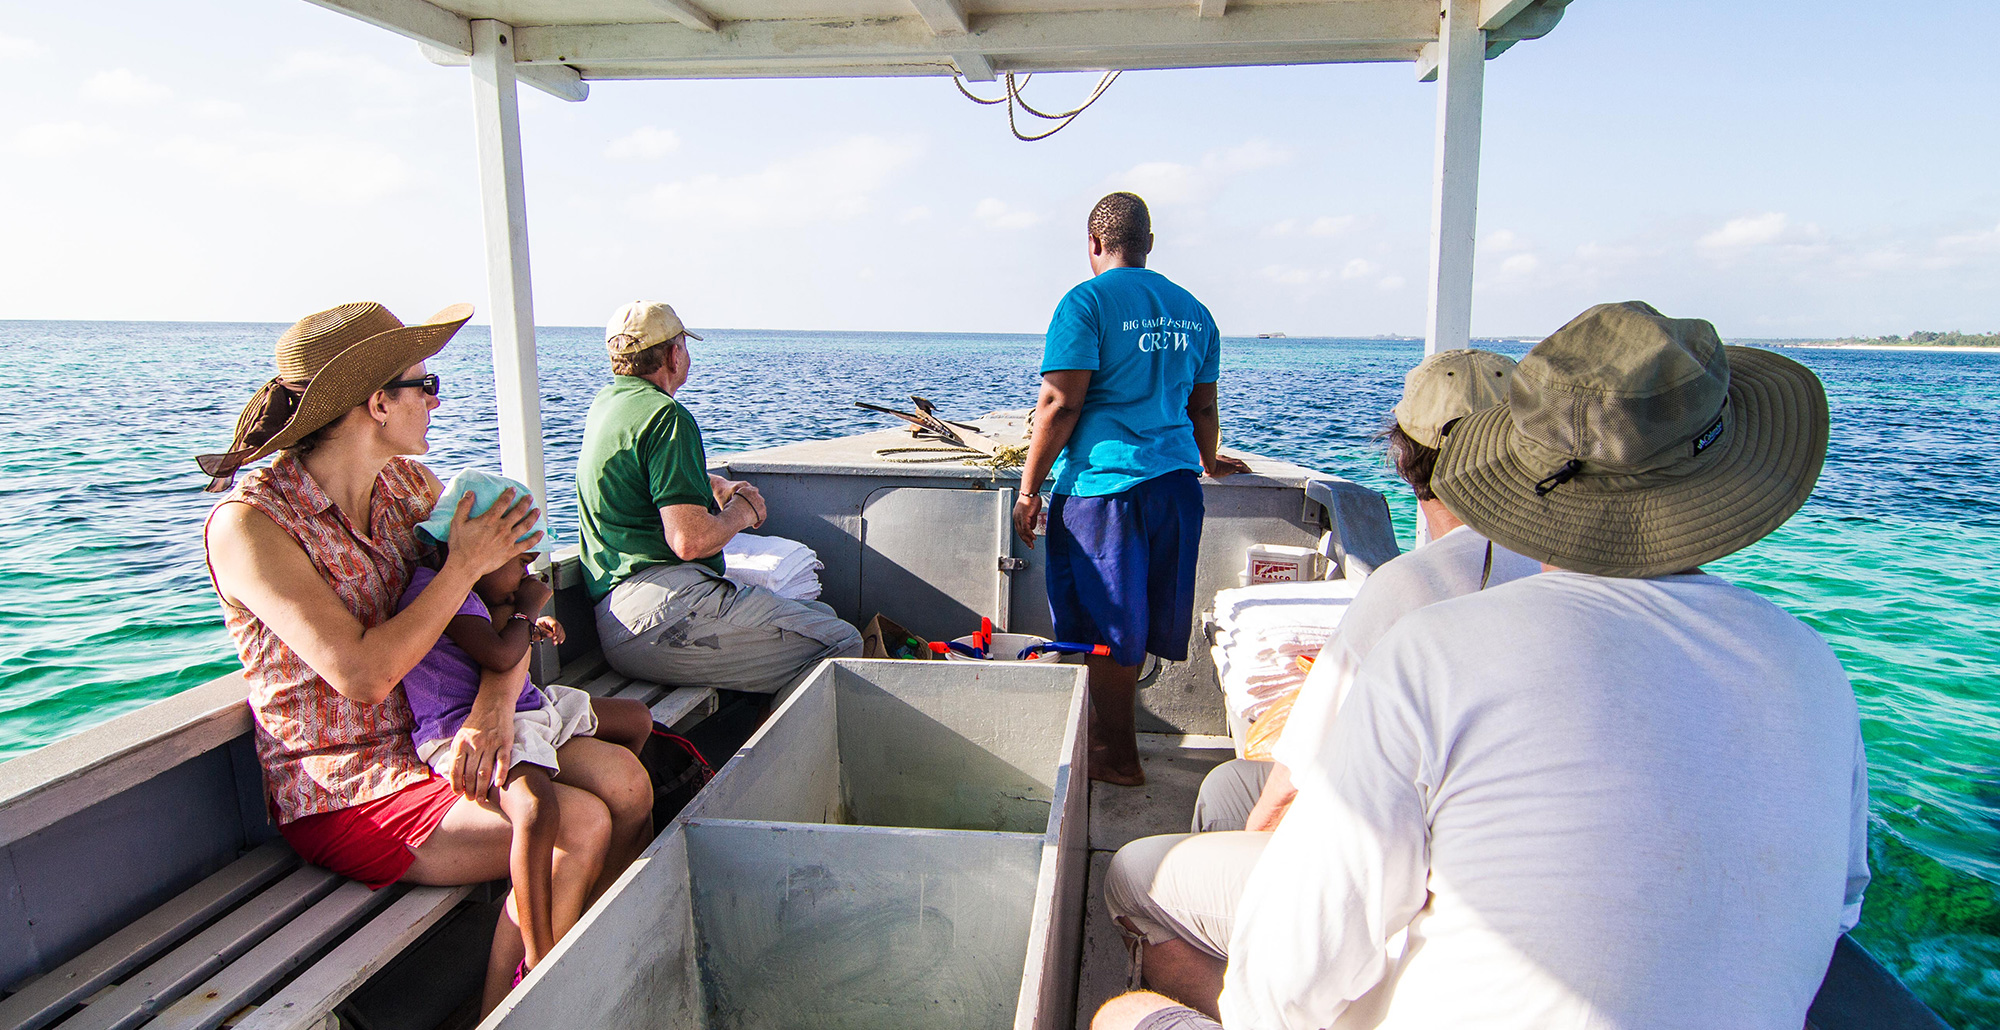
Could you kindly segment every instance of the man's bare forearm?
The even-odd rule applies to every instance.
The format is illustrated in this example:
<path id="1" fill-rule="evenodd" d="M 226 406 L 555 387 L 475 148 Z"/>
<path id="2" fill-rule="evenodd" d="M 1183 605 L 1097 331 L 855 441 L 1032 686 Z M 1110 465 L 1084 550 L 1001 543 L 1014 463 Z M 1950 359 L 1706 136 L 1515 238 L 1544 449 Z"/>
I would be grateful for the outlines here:
<path id="1" fill-rule="evenodd" d="M 1033 433 L 1022 473 L 1021 492 L 1030 495 L 1041 489 L 1057 457 L 1066 446 L 1078 423 L 1090 376 L 1089 372 L 1055 372 L 1046 374 L 1035 411 Z M 1049 381 L 1053 376 L 1076 381 L 1059 384 Z"/>
<path id="2" fill-rule="evenodd" d="M 1213 472 L 1216 466 L 1220 430 L 1219 421 L 1219 412 L 1215 406 L 1211 405 L 1203 411 L 1191 414 L 1195 440 L 1204 469 Z"/>

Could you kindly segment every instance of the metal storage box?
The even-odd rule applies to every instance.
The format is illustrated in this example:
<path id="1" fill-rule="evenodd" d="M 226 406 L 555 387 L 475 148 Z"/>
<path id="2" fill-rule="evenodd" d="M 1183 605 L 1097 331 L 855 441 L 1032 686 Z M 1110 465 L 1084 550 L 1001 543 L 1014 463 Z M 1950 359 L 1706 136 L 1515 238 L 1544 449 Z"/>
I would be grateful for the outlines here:
<path id="1" fill-rule="evenodd" d="M 742 1030 L 773 1028 L 1053 1028 L 1066 1025 L 1073 1000 L 1087 827 L 1083 721 L 1086 700 L 1082 667 L 838 659 L 822 664 L 486 1025 L 490 1026 Z"/>

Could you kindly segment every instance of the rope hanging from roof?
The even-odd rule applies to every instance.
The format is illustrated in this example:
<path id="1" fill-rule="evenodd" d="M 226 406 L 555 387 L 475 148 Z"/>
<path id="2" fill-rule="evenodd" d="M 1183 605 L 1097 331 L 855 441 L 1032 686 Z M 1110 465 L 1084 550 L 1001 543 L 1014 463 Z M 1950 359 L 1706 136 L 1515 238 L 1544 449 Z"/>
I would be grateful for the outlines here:
<path id="1" fill-rule="evenodd" d="M 1104 73 L 1090 94 L 1080 105 L 1066 112 L 1052 114 L 1041 111 L 1030 105 L 1020 93 L 1032 78 L 1032 73 L 1021 75 L 1018 79 L 1012 71 L 1005 73 L 1003 96 L 987 99 L 977 95 L 967 88 L 963 76 L 954 71 L 954 83 L 962 95 L 976 103 L 988 106 L 1006 104 L 1010 131 L 1020 141 L 1031 142 L 1047 139 L 1068 126 L 1084 111 L 1102 97 L 1121 72 L 1111 71 Z M 1032 135 L 1023 133 L 1017 124 L 1015 110 L 1017 105 L 1021 110 L 1034 117 L 1058 123 L 1044 132 Z"/>

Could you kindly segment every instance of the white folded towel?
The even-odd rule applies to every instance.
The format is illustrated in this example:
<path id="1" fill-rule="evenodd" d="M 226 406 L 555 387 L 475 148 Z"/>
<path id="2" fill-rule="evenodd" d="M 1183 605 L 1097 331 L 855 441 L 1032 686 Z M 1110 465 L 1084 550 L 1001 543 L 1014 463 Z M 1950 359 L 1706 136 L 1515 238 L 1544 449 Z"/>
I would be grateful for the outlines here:
<path id="1" fill-rule="evenodd" d="M 784 597 L 797 600 L 816 600 L 822 588 L 817 573 L 824 566 L 813 550 L 802 543 L 784 538 L 738 533 L 725 546 L 724 555 L 727 578 L 746 586 L 761 586 Z"/>
<path id="2" fill-rule="evenodd" d="M 1334 634 L 1360 584 L 1359 580 L 1342 580 L 1263 584 L 1222 591 L 1215 597 L 1216 632 L 1212 653 L 1228 709 L 1247 720 L 1254 720 L 1273 702 L 1302 684 L 1306 674 L 1296 663 L 1299 656 L 1316 656 Z"/>

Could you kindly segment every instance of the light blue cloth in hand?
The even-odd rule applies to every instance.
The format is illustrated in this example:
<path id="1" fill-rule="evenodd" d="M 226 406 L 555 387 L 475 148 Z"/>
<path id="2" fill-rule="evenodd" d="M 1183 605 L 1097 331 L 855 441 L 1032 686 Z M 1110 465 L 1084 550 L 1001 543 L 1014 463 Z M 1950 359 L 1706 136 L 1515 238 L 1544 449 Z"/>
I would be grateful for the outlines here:
<path id="1" fill-rule="evenodd" d="M 438 543 L 447 542 L 453 517 L 463 497 L 469 493 L 475 498 L 469 515 L 476 518 L 489 510 L 504 491 L 510 488 L 516 491 L 516 498 L 533 496 L 523 483 L 477 469 L 466 469 L 453 477 L 444 487 L 430 518 L 416 527 Z M 535 546 L 539 552 L 546 553 L 555 550 L 555 540 L 543 511 L 538 512 L 537 519 L 531 530 L 520 539 L 524 540 L 537 531 L 545 534 Z"/>

